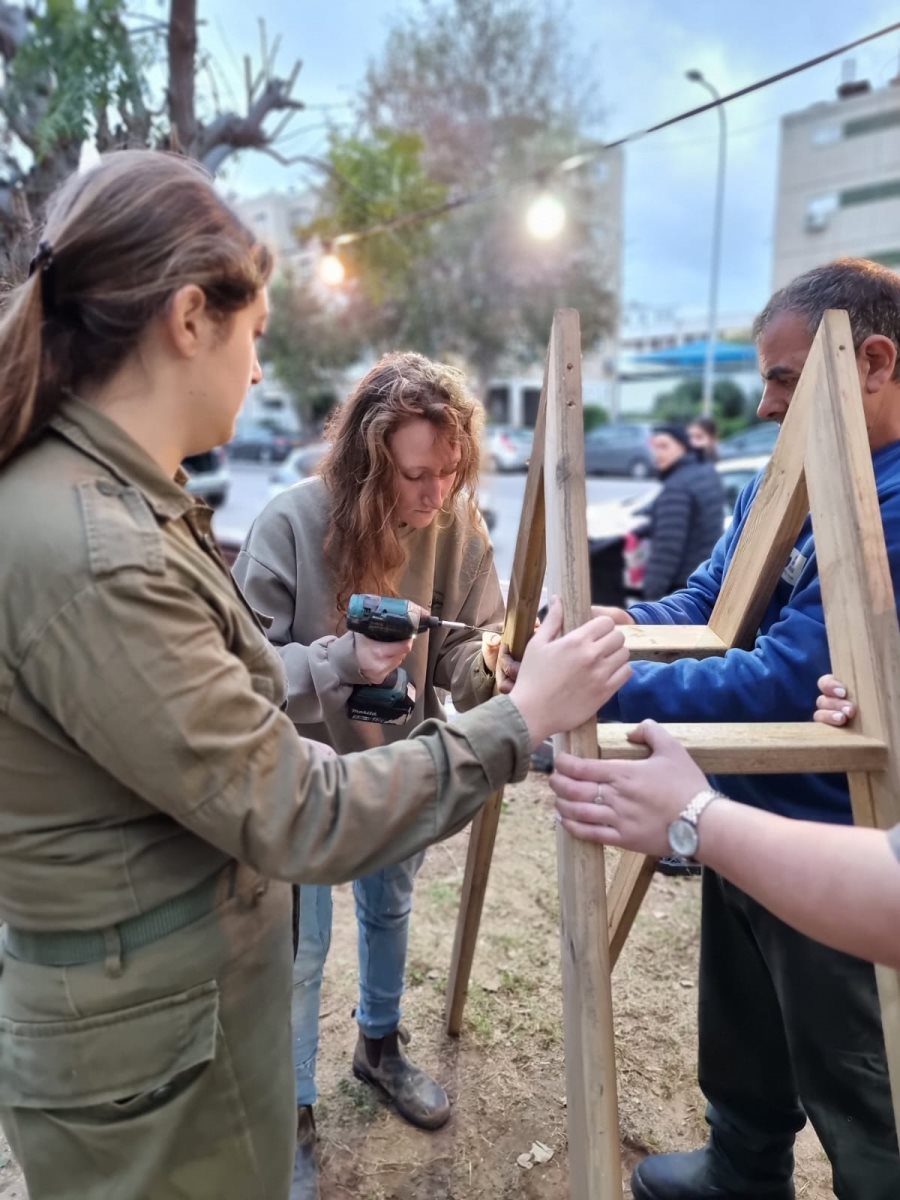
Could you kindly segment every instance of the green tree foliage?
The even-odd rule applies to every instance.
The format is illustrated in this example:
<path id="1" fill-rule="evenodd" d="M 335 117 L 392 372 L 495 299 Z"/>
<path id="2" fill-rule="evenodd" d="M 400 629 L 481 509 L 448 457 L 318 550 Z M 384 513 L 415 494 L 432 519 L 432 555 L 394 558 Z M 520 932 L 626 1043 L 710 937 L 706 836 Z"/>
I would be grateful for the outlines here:
<path id="1" fill-rule="evenodd" d="M 282 384 L 292 395 L 299 416 L 304 425 L 314 423 L 338 399 L 343 372 L 352 365 L 371 339 L 368 310 L 351 297 L 327 297 L 313 280 L 302 281 L 288 273 L 275 282 L 270 289 L 270 319 L 262 350 L 266 365 L 272 368 Z"/>
<path id="2" fill-rule="evenodd" d="M 108 133 L 111 115 L 120 113 L 125 120 L 146 119 L 143 76 L 146 54 L 136 54 L 124 22 L 121 0 L 87 0 L 81 8 L 72 0 L 49 0 L 44 9 L 36 11 L 30 36 L 9 64 L 1 108 L 14 130 L 29 126 L 27 135 L 40 158 L 47 155 L 59 144 L 71 144 L 77 152 L 96 126 Z"/>
<path id="3" fill-rule="evenodd" d="M 605 407 L 598 405 L 585 406 L 583 411 L 584 425 L 585 433 L 608 424 L 610 419 L 608 410 Z"/>
<path id="4" fill-rule="evenodd" d="M 19 243 L 41 219 L 46 199 L 78 165 L 85 144 L 102 153 L 128 146 L 151 146 L 182 150 L 215 171 L 236 150 L 255 149 L 278 155 L 272 143 L 292 114 L 303 106 L 291 95 L 301 64 L 296 63 L 286 79 L 278 77 L 273 56 L 263 37 L 261 68 L 255 72 L 245 56 L 246 113 L 222 111 L 198 95 L 197 0 L 168 0 L 167 16 L 131 16 L 122 0 L 39 0 L 27 7 L 0 0 L 0 275 L 6 275 L 30 256 L 30 249 Z M 161 87 L 150 88 L 150 67 L 162 63 Z M 286 113 L 275 132 L 267 131 L 266 120 L 274 112 Z"/>
<path id="5" fill-rule="evenodd" d="M 398 17 L 364 83 L 358 138 L 333 143 L 330 161 L 337 179 L 323 191 L 323 229 L 360 228 L 371 213 L 396 214 L 430 206 L 433 199 L 483 191 L 485 199 L 419 227 L 409 226 L 346 250 L 367 302 L 379 308 L 378 344 L 410 346 L 430 355 L 465 361 L 484 389 L 502 361 L 530 362 L 543 354 L 554 308 L 565 304 L 581 309 L 584 346 L 589 349 L 611 326 L 614 308 L 603 179 L 597 166 L 547 182 L 566 204 L 570 215 L 563 236 L 552 244 L 536 244 L 524 230 L 524 210 L 535 191 L 515 184 L 585 146 L 596 124 L 595 82 L 567 39 L 565 24 L 552 8 L 518 0 L 423 0 L 412 14 Z M 340 175 L 352 181 L 356 192 L 340 184 Z"/>
<path id="6" fill-rule="evenodd" d="M 319 215 L 308 230 L 326 243 L 337 234 L 363 230 L 433 208 L 446 200 L 447 189 L 429 176 L 422 165 L 422 140 L 414 133 L 380 128 L 370 135 L 332 136 L 327 162 L 328 177 L 320 192 Z M 398 229 L 337 247 L 348 274 L 343 289 L 359 314 L 366 313 L 365 325 L 376 348 L 392 348 L 399 345 L 437 356 L 442 348 L 434 336 L 434 313 L 440 302 L 428 273 L 434 251 L 432 223 L 415 221 Z"/>
<path id="7" fill-rule="evenodd" d="M 697 377 L 680 381 L 672 390 L 657 395 L 654 401 L 653 415 L 656 420 L 685 424 L 700 415 L 702 399 L 702 380 Z M 743 390 L 732 379 L 720 379 L 715 382 L 713 388 L 713 411 L 724 435 L 733 432 L 749 423 L 752 415 L 752 409 Z"/>

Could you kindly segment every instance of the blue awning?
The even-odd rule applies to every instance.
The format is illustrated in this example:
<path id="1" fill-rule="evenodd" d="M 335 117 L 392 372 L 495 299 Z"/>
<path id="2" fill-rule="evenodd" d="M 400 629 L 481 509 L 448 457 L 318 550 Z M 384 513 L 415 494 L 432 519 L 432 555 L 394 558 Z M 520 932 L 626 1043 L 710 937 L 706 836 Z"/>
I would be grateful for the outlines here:
<path id="1" fill-rule="evenodd" d="M 631 356 L 631 361 L 637 363 L 687 369 L 702 369 L 705 363 L 707 354 L 707 340 L 702 340 Z M 714 346 L 714 364 L 718 367 L 744 367 L 748 369 L 756 368 L 757 361 L 756 346 L 752 343 L 718 342 Z"/>

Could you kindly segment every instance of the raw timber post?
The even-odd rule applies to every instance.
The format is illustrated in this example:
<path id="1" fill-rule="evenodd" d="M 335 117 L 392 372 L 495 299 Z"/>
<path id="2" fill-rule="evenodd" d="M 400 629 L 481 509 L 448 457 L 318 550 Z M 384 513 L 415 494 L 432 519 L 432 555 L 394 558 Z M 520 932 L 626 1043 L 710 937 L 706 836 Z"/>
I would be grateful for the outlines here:
<path id="1" fill-rule="evenodd" d="M 569 1192 L 573 1200 L 621 1200 L 622 1191 L 604 860 L 603 848 L 573 838 L 559 828 L 558 841 L 568 1136 Z M 580 328 L 578 312 L 560 309 L 554 317 L 549 349 L 544 480 L 549 591 L 562 599 L 566 632 L 584 623 L 591 616 L 584 469 Z M 555 749 L 590 757 L 598 756 L 596 722 L 594 718 L 574 732 L 554 738 Z"/>
<path id="2" fill-rule="evenodd" d="M 536 421 L 533 446 L 515 552 L 502 639 L 514 659 L 520 660 L 535 625 L 545 570 L 545 557 L 543 473 L 547 375 L 545 366 L 544 382 Z M 490 797 L 473 822 L 470 834 L 449 978 L 445 1017 L 448 1035 L 459 1036 L 502 804 L 503 793 L 501 789 Z"/>
<path id="3" fill-rule="evenodd" d="M 859 703 L 858 731 L 887 743 L 888 757 L 884 770 L 849 773 L 851 800 L 856 824 L 886 828 L 900 822 L 900 632 L 864 416 L 850 322 L 845 312 L 827 311 L 814 346 L 821 356 L 824 388 L 807 436 L 806 475 L 832 667 Z M 876 972 L 896 1122 L 900 1133 L 900 972 L 879 965 Z"/>

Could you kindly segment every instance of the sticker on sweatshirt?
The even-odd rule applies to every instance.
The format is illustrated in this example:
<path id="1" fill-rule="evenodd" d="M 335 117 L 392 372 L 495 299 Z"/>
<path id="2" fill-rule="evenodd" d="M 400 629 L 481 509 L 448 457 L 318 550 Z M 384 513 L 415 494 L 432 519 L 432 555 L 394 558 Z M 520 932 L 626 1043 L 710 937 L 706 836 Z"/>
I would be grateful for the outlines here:
<path id="1" fill-rule="evenodd" d="M 803 570 L 807 562 L 807 557 L 794 548 L 791 553 L 790 558 L 781 578 L 792 587 L 796 585 Z"/>

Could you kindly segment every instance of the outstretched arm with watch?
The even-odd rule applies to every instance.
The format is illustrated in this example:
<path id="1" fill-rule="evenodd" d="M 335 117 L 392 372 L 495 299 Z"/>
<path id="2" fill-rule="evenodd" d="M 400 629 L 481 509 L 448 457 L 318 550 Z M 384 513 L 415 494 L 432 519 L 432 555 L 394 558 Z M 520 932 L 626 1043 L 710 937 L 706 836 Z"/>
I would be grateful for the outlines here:
<path id="1" fill-rule="evenodd" d="M 845 952 L 900 968 L 900 826 L 890 832 L 788 819 L 732 801 L 714 791 L 682 746 L 655 722 L 646 721 L 634 730 L 631 739 L 649 745 L 651 756 L 641 761 L 591 760 L 558 754 L 551 782 L 563 826 L 574 836 L 653 855 L 678 854 L 713 868 L 782 919 L 809 936 Z M 816 721 L 844 725 L 855 711 L 840 684 L 828 675 L 821 680 Z"/>

